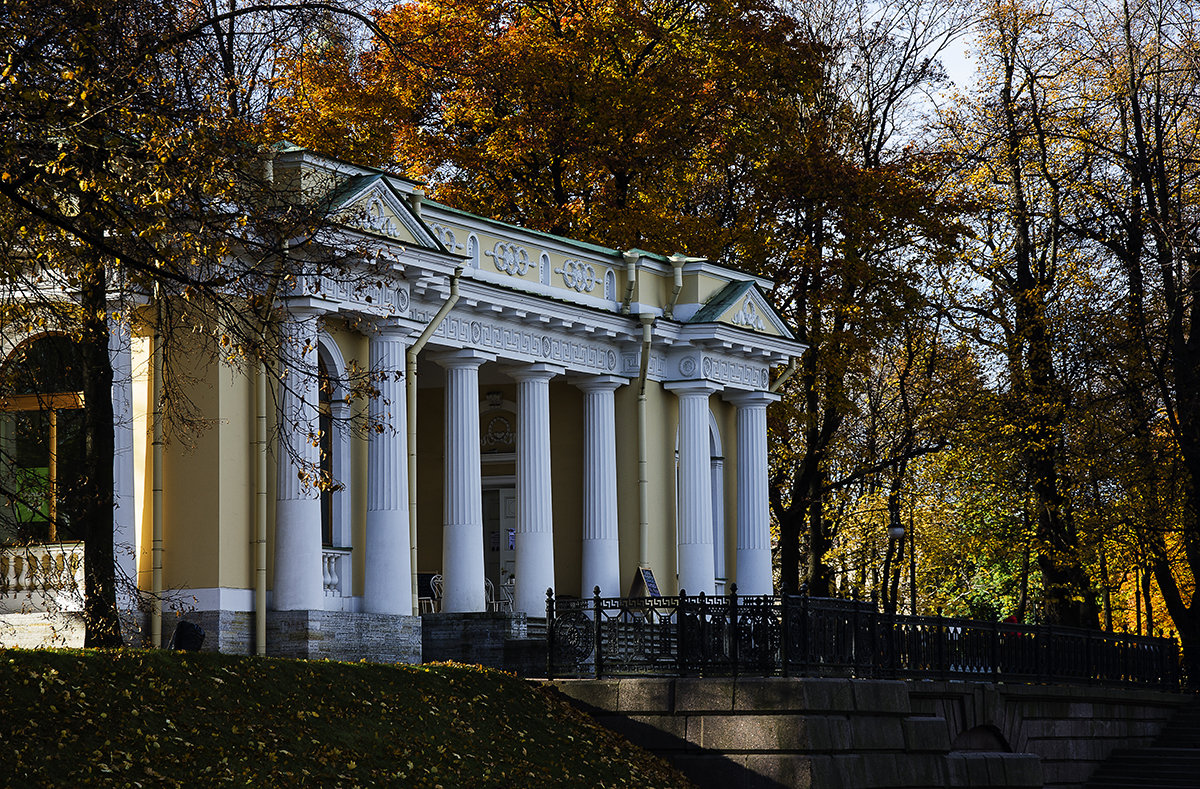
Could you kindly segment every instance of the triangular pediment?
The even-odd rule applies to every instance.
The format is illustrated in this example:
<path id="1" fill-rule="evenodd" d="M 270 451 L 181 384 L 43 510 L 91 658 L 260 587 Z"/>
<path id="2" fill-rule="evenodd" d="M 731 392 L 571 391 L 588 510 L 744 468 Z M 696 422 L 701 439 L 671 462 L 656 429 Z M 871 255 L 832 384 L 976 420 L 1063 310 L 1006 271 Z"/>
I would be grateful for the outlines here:
<path id="1" fill-rule="evenodd" d="M 712 297 L 688 322 L 693 323 L 721 323 L 763 334 L 793 339 L 793 335 L 755 283 L 750 281 L 732 282 Z"/>
<path id="2" fill-rule="evenodd" d="M 355 180 L 345 188 L 334 211 L 339 220 L 358 229 L 388 238 L 403 244 L 435 249 L 440 249 L 440 245 L 402 197 L 381 177 L 376 176 Z"/>

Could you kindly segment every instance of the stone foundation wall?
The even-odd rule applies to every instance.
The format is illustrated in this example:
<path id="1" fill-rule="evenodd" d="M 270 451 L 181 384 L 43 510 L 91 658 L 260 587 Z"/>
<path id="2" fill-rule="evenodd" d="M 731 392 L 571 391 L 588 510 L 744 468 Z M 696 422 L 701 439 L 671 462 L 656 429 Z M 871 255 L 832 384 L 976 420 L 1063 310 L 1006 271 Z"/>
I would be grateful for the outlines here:
<path id="1" fill-rule="evenodd" d="M 82 648 L 85 642 L 85 631 L 82 613 L 75 611 L 57 611 L 53 612 L 29 612 L 0 614 L 0 648 L 46 649 L 51 648 Z M 122 637 L 127 646 L 141 646 L 143 640 L 141 616 L 138 612 L 120 611 Z"/>
<path id="2" fill-rule="evenodd" d="M 522 613 L 488 613 L 435 613 L 422 615 L 422 654 L 425 661 L 454 661 L 504 669 L 508 667 L 506 660 L 506 642 L 527 638 L 527 617 Z"/>
<path id="3" fill-rule="evenodd" d="M 421 617 L 330 611 L 270 611 L 267 615 L 267 655 L 279 657 L 416 664 L 421 662 Z M 168 644 L 179 621 L 184 620 L 197 624 L 206 631 L 202 650 L 234 654 L 254 654 L 254 612 L 194 611 L 177 616 L 165 613 L 162 631 L 164 645 Z"/>
<path id="4" fill-rule="evenodd" d="M 394 615 L 323 611 L 268 612 L 267 621 L 267 655 L 295 658 L 418 664 L 422 662 L 422 617 Z"/>
<path id="5" fill-rule="evenodd" d="M 7 613 L 0 616 L 0 647 L 9 648 L 37 649 L 52 648 L 81 648 L 84 643 L 84 627 L 81 613 Z"/>

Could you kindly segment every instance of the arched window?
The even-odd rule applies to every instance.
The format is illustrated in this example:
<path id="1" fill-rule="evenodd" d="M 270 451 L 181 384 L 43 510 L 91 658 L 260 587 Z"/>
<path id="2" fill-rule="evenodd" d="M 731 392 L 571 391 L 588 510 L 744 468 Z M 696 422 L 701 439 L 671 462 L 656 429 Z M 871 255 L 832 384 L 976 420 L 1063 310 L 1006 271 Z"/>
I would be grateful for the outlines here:
<path id="1" fill-rule="evenodd" d="M 332 383 L 325 360 L 322 355 L 318 354 L 319 401 L 318 405 L 320 465 L 322 484 L 320 497 L 321 509 L 321 525 L 322 543 L 325 547 L 334 545 L 334 517 L 333 506 L 334 492 L 332 488 L 335 479 L 334 475 L 332 397 Z"/>
<path id="2" fill-rule="evenodd" d="M 20 344 L 0 368 L 0 542 L 60 542 L 80 539 L 77 516 L 84 456 L 83 365 L 77 346 L 65 335 L 45 334 Z"/>
<path id="3" fill-rule="evenodd" d="M 318 380 L 319 384 L 318 415 L 320 434 L 320 468 L 322 479 L 326 482 L 321 491 L 322 544 L 328 547 L 348 548 L 351 544 L 351 520 L 349 491 L 351 482 L 350 443 L 350 406 L 346 398 L 345 364 L 335 341 L 328 335 L 323 334 L 318 341 Z"/>
<path id="4" fill-rule="evenodd" d="M 472 268 L 478 269 L 480 266 L 480 253 L 479 242 L 475 234 L 468 235 L 467 248 L 468 265 Z"/>

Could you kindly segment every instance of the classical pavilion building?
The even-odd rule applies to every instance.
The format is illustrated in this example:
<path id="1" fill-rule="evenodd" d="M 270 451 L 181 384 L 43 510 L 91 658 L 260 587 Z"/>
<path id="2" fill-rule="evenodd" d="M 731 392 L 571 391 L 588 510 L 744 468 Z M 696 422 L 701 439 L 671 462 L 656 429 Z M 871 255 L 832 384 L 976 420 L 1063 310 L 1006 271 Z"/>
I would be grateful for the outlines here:
<path id="1" fill-rule="evenodd" d="M 415 182 L 286 146 L 274 158 L 275 177 L 327 191 L 347 240 L 372 251 L 370 279 L 308 277 L 277 304 L 283 380 L 240 374 L 200 354 L 188 393 L 211 427 L 156 443 L 153 413 L 159 379 L 151 332 L 136 319 L 113 323 L 117 560 L 132 640 L 169 639 L 179 618 L 198 622 L 206 631 L 205 647 L 224 651 L 397 660 L 420 659 L 422 630 L 475 632 L 478 622 L 510 623 L 546 615 L 546 593 L 615 596 L 645 593 L 648 579 L 662 592 L 772 594 L 766 419 L 772 369 L 787 364 L 803 350 L 763 296 L 772 283 L 698 259 L 603 248 L 470 215 L 426 199 Z M 4 364 L 29 366 L 23 390 L 0 399 L 1 473 L 35 480 L 46 489 L 69 473 L 73 416 L 81 406 L 68 371 L 39 369 L 66 340 L 52 331 L 2 340 Z M 70 535 L 45 532 L 43 544 L 0 552 L 0 643 L 35 643 L 56 637 L 77 644 L 81 547 Z M 33 421 L 47 429 L 40 444 L 16 447 L 16 427 Z M 7 518 L 55 520 L 8 502 Z M 355 379 L 369 373 L 375 396 L 356 396 Z M 311 485 L 322 471 L 334 485 Z"/>

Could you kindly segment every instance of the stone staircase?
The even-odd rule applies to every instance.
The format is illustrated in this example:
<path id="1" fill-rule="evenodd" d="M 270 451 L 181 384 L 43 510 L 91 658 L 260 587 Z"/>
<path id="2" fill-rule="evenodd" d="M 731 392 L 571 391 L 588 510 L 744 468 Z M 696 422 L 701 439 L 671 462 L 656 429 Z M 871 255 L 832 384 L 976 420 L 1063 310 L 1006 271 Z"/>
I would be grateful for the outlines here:
<path id="1" fill-rule="evenodd" d="M 1153 787 L 1179 787 L 1200 788 L 1200 701 L 1195 701 L 1180 708 L 1150 747 L 1115 750 L 1097 770 L 1087 784 L 1088 789 L 1149 789 Z"/>

